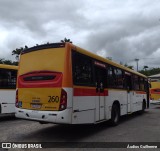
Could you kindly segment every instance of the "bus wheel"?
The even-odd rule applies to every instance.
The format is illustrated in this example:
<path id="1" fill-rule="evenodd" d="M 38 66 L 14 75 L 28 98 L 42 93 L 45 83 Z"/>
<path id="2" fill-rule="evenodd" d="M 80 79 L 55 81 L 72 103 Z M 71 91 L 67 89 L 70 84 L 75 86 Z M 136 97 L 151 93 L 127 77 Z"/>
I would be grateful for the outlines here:
<path id="1" fill-rule="evenodd" d="M 143 100 L 142 107 L 142 112 L 143 114 L 146 108 L 146 104 L 145 100 Z"/>
<path id="2" fill-rule="evenodd" d="M 118 104 L 113 104 L 111 114 L 111 125 L 114 126 L 118 125 L 120 118 L 120 109 Z"/>

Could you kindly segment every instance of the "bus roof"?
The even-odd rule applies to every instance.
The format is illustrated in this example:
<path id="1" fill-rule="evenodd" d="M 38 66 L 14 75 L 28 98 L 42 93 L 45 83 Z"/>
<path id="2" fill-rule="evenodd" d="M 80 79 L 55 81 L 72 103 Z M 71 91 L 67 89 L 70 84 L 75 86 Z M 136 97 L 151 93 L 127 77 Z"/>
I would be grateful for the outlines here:
<path id="1" fill-rule="evenodd" d="M 84 49 L 72 44 L 73 43 L 69 43 L 67 42 L 65 43 L 55 43 L 45 44 L 39 45 L 29 48 L 23 50 L 21 54 L 24 55 L 22 54 L 28 53 L 34 51 L 43 50 L 41 49 L 55 48 L 66 47 L 68 46 L 74 50 L 85 55 L 89 56 L 98 60 L 112 65 L 122 69 L 130 73 L 131 73 L 141 76 L 145 78 L 146 78 L 148 77 L 140 73 L 126 67 L 115 62 L 110 60 L 97 55 Z"/>
<path id="2" fill-rule="evenodd" d="M 0 68 L 3 69 L 7 69 L 18 70 L 18 66 L 12 65 L 0 64 Z"/>
<path id="3" fill-rule="evenodd" d="M 33 46 L 34 47 L 24 49 L 21 53 L 22 55 L 26 53 L 33 52 L 31 51 L 36 51 L 44 49 L 55 48 L 65 47 L 65 43 L 48 43 L 50 44 L 45 44 Z"/>

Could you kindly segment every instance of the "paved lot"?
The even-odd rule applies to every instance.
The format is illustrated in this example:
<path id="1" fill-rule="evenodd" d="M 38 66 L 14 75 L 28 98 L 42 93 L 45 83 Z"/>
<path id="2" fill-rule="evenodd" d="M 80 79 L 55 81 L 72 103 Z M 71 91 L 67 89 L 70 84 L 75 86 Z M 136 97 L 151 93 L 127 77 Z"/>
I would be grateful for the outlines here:
<path id="1" fill-rule="evenodd" d="M 42 125 L 37 122 L 23 120 L 12 117 L 0 117 L 0 142 L 160 142 L 160 105 L 151 105 L 150 109 L 148 109 L 143 115 L 135 114 L 128 116 L 122 117 L 121 122 L 118 126 L 114 127 L 109 126 L 108 122 L 96 125 L 66 125 L 46 124 L 42 124 Z M 58 149 L 61 150 L 67 150 L 65 149 Z"/>

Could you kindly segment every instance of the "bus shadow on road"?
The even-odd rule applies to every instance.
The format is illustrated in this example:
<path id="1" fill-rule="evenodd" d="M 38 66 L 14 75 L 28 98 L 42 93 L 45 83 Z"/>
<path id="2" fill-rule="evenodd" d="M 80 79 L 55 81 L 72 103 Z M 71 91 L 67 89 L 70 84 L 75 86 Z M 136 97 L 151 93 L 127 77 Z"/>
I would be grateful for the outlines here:
<path id="1" fill-rule="evenodd" d="M 46 139 L 46 141 L 48 140 L 52 142 L 58 141 L 65 142 L 78 142 L 82 140 L 85 138 L 89 137 L 89 136 L 97 134 L 97 133 L 105 131 L 105 130 L 110 128 L 109 122 L 104 122 L 102 123 L 90 125 L 56 125 L 54 124 L 46 128 L 42 128 L 42 129 L 29 134 L 30 135 L 25 136 L 27 140 L 30 138 L 34 138 L 36 135 L 36 140 L 44 142 Z"/>
<path id="2" fill-rule="evenodd" d="M 131 114 L 127 115 L 121 116 L 120 124 L 126 122 L 127 122 L 134 119 L 135 118 L 137 118 L 145 115 L 146 114 L 150 114 L 150 112 L 148 111 L 144 111 L 144 113 L 139 112 L 135 112 Z"/>
<path id="3" fill-rule="evenodd" d="M 160 106 L 156 107 L 153 109 L 160 109 Z"/>
<path id="4" fill-rule="evenodd" d="M 25 136 L 27 140 L 31 138 L 31 139 L 35 137 L 36 135 L 36 142 L 37 140 L 40 142 L 48 142 L 48 140 L 51 142 L 59 142 L 57 141 L 64 142 L 78 142 L 83 141 L 84 138 L 88 138 L 91 136 L 96 136 L 96 134 L 102 133 L 106 131 L 117 127 L 118 126 L 113 127 L 111 126 L 109 121 L 107 121 L 102 123 L 89 125 L 61 125 L 49 124 L 47 127 L 43 125 L 41 125 L 42 127 L 42 129 L 35 131 Z M 144 115 L 139 113 L 135 113 L 130 115 L 124 116 L 122 116 L 119 124 L 121 125 L 122 124 L 140 116 L 142 116 Z M 144 114 L 146 114 L 149 112 L 147 111 L 146 110 Z M 44 126 L 44 129 L 43 127 Z"/>
<path id="5" fill-rule="evenodd" d="M 7 115 L 9 114 L 5 115 L 0 115 L 0 122 L 9 121 L 15 120 L 18 119 L 14 116 L 16 115 L 11 114 Z"/>

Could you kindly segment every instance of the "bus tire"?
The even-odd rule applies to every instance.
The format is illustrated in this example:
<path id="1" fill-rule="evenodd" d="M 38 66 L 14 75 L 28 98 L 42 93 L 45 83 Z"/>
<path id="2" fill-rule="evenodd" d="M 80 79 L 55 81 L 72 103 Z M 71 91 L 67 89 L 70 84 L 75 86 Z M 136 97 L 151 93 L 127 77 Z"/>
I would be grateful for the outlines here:
<path id="1" fill-rule="evenodd" d="M 143 114 L 146 108 L 146 102 L 147 101 L 143 100 L 142 107 L 142 111 L 141 111 Z"/>
<path id="2" fill-rule="evenodd" d="M 118 104 L 119 103 L 114 103 L 112 107 L 111 114 L 111 118 L 110 122 L 112 126 L 115 126 L 119 124 L 120 116 L 120 108 Z"/>

